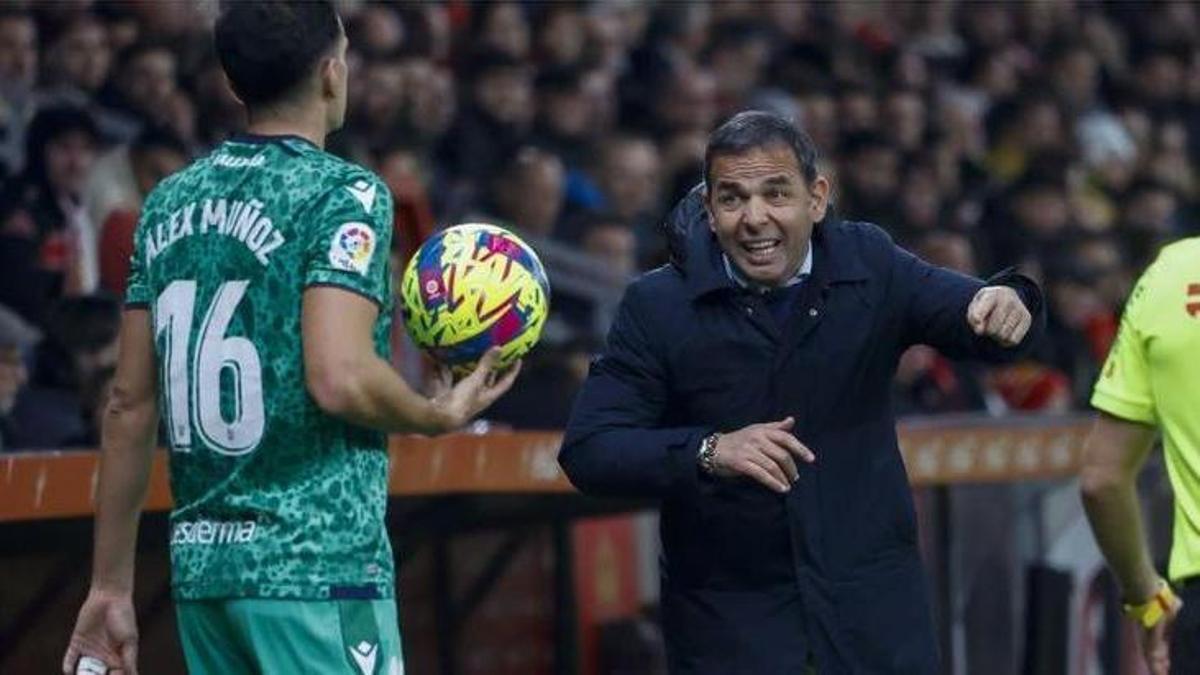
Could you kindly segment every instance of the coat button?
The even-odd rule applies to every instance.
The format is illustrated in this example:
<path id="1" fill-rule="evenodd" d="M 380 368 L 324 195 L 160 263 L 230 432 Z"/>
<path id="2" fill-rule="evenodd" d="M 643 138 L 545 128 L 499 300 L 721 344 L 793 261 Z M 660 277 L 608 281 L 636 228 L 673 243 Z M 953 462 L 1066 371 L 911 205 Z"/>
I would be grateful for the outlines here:
<path id="1" fill-rule="evenodd" d="M 753 315 L 754 311 L 753 307 L 748 305 L 744 307 L 744 308 L 747 315 Z"/>
<path id="2" fill-rule="evenodd" d="M 816 308 L 809 308 L 808 313 L 810 317 L 814 317 L 818 316 L 819 312 Z"/>

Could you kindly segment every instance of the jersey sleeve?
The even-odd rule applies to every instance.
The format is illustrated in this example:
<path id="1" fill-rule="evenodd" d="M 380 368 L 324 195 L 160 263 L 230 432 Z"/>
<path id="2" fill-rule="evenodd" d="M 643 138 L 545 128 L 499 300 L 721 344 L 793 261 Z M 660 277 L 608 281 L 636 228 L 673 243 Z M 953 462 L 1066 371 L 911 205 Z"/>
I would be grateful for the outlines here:
<path id="1" fill-rule="evenodd" d="M 143 241 L 144 234 L 148 229 L 146 223 L 149 219 L 150 208 L 145 205 L 134 233 L 133 245 L 125 293 L 125 307 L 132 309 L 149 307 L 153 299 L 153 293 L 149 283 L 146 266 L 145 247 Z"/>
<path id="2" fill-rule="evenodd" d="M 1157 424 L 1157 412 L 1154 401 L 1146 352 L 1146 342 L 1141 324 L 1148 301 L 1148 290 L 1152 283 L 1154 270 L 1152 266 L 1143 276 L 1135 288 L 1126 307 L 1118 334 L 1094 389 L 1091 402 L 1094 407 L 1121 419 L 1152 424 Z"/>
<path id="3" fill-rule="evenodd" d="M 336 286 L 364 296 L 383 306 L 387 305 L 390 287 L 389 268 L 393 213 L 390 192 L 378 179 L 373 177 L 351 178 L 333 188 L 320 197 L 308 217 L 308 237 L 305 260 L 305 286 Z"/>

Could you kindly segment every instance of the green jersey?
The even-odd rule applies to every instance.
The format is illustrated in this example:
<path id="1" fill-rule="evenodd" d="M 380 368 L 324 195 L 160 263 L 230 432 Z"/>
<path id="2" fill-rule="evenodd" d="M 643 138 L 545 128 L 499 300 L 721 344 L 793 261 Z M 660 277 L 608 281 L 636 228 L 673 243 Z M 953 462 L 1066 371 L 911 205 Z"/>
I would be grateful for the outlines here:
<path id="1" fill-rule="evenodd" d="M 387 358 L 392 297 L 389 269 L 392 204 L 388 191 L 371 172 L 339 159 L 297 137 L 236 137 L 159 185 L 147 199 L 136 234 L 126 303 L 150 308 L 156 339 L 161 417 L 170 445 L 170 475 L 174 502 L 170 534 L 174 593 L 181 599 L 264 597 L 308 599 L 390 597 L 393 592 L 393 561 L 384 521 L 387 492 L 386 435 L 338 420 L 319 410 L 305 388 L 301 334 L 302 293 L 311 286 L 335 286 L 368 297 L 381 307 L 374 335 L 376 352 Z"/>

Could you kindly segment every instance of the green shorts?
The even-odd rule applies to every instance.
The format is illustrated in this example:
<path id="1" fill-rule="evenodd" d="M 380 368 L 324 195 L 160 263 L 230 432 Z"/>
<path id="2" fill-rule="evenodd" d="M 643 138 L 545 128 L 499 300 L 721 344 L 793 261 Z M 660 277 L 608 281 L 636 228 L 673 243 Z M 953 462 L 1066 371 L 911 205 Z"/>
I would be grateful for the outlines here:
<path id="1" fill-rule="evenodd" d="M 298 675 L 302 674 L 403 675 L 404 667 L 395 600 L 307 600 L 225 599 L 177 601 L 178 629 L 189 675 Z"/>

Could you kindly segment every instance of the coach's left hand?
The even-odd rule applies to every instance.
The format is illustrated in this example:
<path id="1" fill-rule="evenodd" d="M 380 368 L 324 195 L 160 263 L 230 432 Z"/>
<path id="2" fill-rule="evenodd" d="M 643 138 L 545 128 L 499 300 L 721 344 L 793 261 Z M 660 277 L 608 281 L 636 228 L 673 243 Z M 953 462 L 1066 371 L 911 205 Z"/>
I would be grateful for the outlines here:
<path id="1" fill-rule="evenodd" d="M 1019 343 L 1027 333 L 1032 323 L 1032 316 L 1014 289 L 1006 286 L 989 286 L 983 288 L 975 295 L 967 309 L 967 321 L 975 334 L 992 338 L 1003 346 L 1010 347 Z"/>

